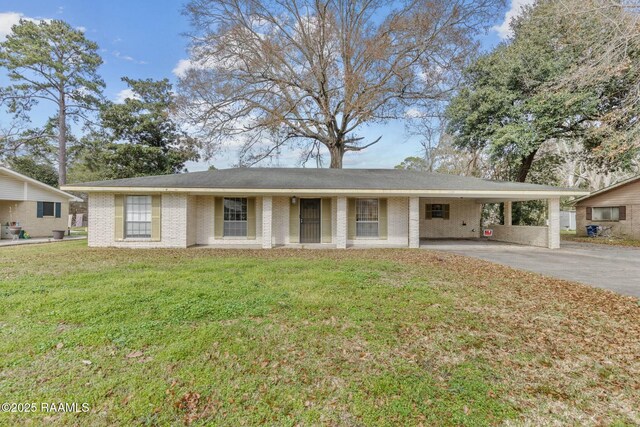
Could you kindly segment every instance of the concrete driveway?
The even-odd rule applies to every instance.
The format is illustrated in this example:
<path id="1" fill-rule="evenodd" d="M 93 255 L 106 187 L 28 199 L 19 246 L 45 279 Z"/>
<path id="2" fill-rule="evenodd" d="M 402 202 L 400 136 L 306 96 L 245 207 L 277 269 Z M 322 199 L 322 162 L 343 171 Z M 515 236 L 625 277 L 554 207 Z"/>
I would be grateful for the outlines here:
<path id="1" fill-rule="evenodd" d="M 554 250 L 496 242 L 478 241 L 421 241 L 421 247 L 426 249 L 449 252 L 481 259 L 566 280 L 575 281 L 610 290 L 626 295 L 640 297 L 640 248 L 630 248 L 574 242 L 562 242 L 561 249 Z"/>

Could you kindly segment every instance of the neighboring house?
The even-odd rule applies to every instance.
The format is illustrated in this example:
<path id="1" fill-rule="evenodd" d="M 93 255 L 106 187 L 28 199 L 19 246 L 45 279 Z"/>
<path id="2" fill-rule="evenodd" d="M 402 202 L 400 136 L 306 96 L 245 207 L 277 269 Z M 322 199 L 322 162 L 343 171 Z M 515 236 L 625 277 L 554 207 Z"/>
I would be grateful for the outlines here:
<path id="1" fill-rule="evenodd" d="M 559 247 L 559 199 L 563 197 L 587 194 L 579 190 L 510 182 L 499 182 L 466 177 L 401 170 L 244 168 L 115 180 L 68 185 L 62 188 L 89 194 L 89 246 L 145 247 L 186 247 L 194 245 L 258 245 L 264 248 L 286 245 L 316 244 L 320 246 L 341 248 L 364 246 L 418 247 L 422 238 L 479 238 L 481 234 L 481 212 L 483 203 L 505 202 L 505 225 L 492 226 L 495 240 L 555 248 Z M 549 201 L 549 227 L 511 226 L 511 201 L 544 199 Z"/>
<path id="2" fill-rule="evenodd" d="M 14 222 L 21 226 L 31 237 L 44 237 L 51 236 L 53 230 L 66 230 L 68 223 L 69 202 L 82 200 L 70 194 L 6 168 L 0 166 L 0 223 L 2 227 L 1 238 L 10 238 L 6 229 L 7 224 Z"/>
<path id="3" fill-rule="evenodd" d="M 576 210 L 577 236 L 587 236 L 585 225 L 599 225 L 611 227 L 613 235 L 630 237 L 631 238 L 640 239 L 640 175 L 626 180 L 592 193 L 575 201 Z"/>
<path id="4" fill-rule="evenodd" d="M 576 212 L 574 211 L 562 210 L 560 213 L 560 224 L 561 230 L 576 230 Z"/>

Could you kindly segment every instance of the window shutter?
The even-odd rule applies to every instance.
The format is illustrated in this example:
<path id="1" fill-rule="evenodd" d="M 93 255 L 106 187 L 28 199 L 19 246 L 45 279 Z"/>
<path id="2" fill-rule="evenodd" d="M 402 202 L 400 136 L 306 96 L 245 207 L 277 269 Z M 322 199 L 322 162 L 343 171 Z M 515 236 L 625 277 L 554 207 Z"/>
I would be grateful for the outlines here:
<path id="1" fill-rule="evenodd" d="M 37 204 L 37 218 L 43 218 L 44 216 L 44 203 L 40 201 L 38 201 Z"/>
<path id="2" fill-rule="evenodd" d="M 214 200 L 214 239 L 222 239 L 224 230 L 224 198 L 220 197 L 216 197 Z"/>
<path id="3" fill-rule="evenodd" d="M 618 207 L 619 211 L 619 220 L 626 220 L 626 206 L 620 206 Z"/>
<path id="4" fill-rule="evenodd" d="M 586 220 L 592 220 L 592 208 L 590 207 L 586 207 Z"/>
<path id="5" fill-rule="evenodd" d="M 299 243 L 300 217 L 299 212 L 299 208 L 300 200 L 299 198 L 296 204 L 291 203 L 291 200 L 289 200 L 289 243 Z"/>
<path id="6" fill-rule="evenodd" d="M 55 205 L 55 218 L 61 218 L 61 202 L 56 202 Z"/>
<path id="7" fill-rule="evenodd" d="M 378 233 L 380 239 L 388 239 L 388 226 L 387 203 L 387 198 L 382 198 L 384 199 L 379 199 L 378 204 L 378 225 L 379 229 Z"/>
<path id="8" fill-rule="evenodd" d="M 322 228 L 322 243 L 332 243 L 332 220 L 331 216 L 332 210 L 332 198 L 322 198 L 321 202 L 322 210 L 321 214 Z"/>
<path id="9" fill-rule="evenodd" d="M 351 240 L 355 239 L 356 231 L 356 198 L 349 198 L 347 201 L 347 238 Z"/>
<path id="10" fill-rule="evenodd" d="M 450 206 L 449 204 L 445 204 L 444 206 L 443 204 L 443 219 L 448 220 L 450 217 Z"/>
<path id="11" fill-rule="evenodd" d="M 115 209 L 114 214 L 114 218 L 115 222 L 114 227 L 115 234 L 114 237 L 116 241 L 122 241 L 124 238 L 124 195 L 114 195 L 114 207 Z"/>
<path id="12" fill-rule="evenodd" d="M 247 239 L 256 239 L 256 198 L 247 198 Z"/>
<path id="13" fill-rule="evenodd" d="M 152 198 L 151 221 L 151 241 L 161 241 L 161 203 L 162 195 L 153 195 Z"/>
<path id="14" fill-rule="evenodd" d="M 425 207 L 425 219 L 429 220 L 432 219 L 432 205 L 430 204 L 426 204 Z"/>

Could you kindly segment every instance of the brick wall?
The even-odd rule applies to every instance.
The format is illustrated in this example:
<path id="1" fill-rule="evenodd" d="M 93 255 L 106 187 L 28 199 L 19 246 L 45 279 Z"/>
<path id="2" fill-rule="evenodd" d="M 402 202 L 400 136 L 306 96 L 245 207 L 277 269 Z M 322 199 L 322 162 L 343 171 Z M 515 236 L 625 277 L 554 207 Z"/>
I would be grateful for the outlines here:
<path id="1" fill-rule="evenodd" d="M 612 227 L 612 235 L 622 237 L 626 237 L 636 239 L 640 239 L 640 205 L 626 205 L 626 220 L 616 221 L 600 221 L 586 220 L 586 206 L 576 206 L 576 236 L 587 236 L 586 229 L 586 225 L 599 225 L 607 227 Z"/>
<path id="2" fill-rule="evenodd" d="M 114 194 L 92 193 L 89 197 L 89 207 L 88 244 L 92 247 L 134 247 L 138 248 L 187 247 L 188 196 L 180 194 L 162 194 L 161 241 L 151 241 L 147 239 L 126 239 L 122 241 L 115 241 Z"/>
<path id="3" fill-rule="evenodd" d="M 290 197 L 272 197 L 272 245 L 284 245 L 289 243 L 289 215 Z"/>
<path id="4" fill-rule="evenodd" d="M 478 238 L 481 234 L 481 217 L 482 205 L 473 200 L 465 199 L 420 198 L 420 237 L 429 239 L 448 238 Z M 449 219 L 435 218 L 429 220 L 425 219 L 425 204 L 448 204 L 450 214 Z"/>
<path id="5" fill-rule="evenodd" d="M 194 221 L 196 225 L 196 240 L 197 244 L 206 245 L 260 245 L 262 242 L 262 197 L 256 197 L 256 239 L 236 238 L 228 238 L 215 239 L 215 200 L 214 196 L 196 196 L 196 217 Z"/>
<path id="6" fill-rule="evenodd" d="M 545 226 L 517 226 L 495 225 L 491 225 L 487 228 L 493 229 L 493 237 L 489 239 L 491 240 L 541 247 L 549 247 L 548 234 L 548 228 Z"/>

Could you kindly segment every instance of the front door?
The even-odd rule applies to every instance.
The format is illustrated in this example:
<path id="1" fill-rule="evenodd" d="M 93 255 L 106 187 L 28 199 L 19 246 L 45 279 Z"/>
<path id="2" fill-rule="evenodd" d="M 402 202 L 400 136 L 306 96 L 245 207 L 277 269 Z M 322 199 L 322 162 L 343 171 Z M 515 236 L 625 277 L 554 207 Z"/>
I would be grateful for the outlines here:
<path id="1" fill-rule="evenodd" d="M 300 199 L 300 243 L 320 243 L 321 239 L 321 199 Z"/>

